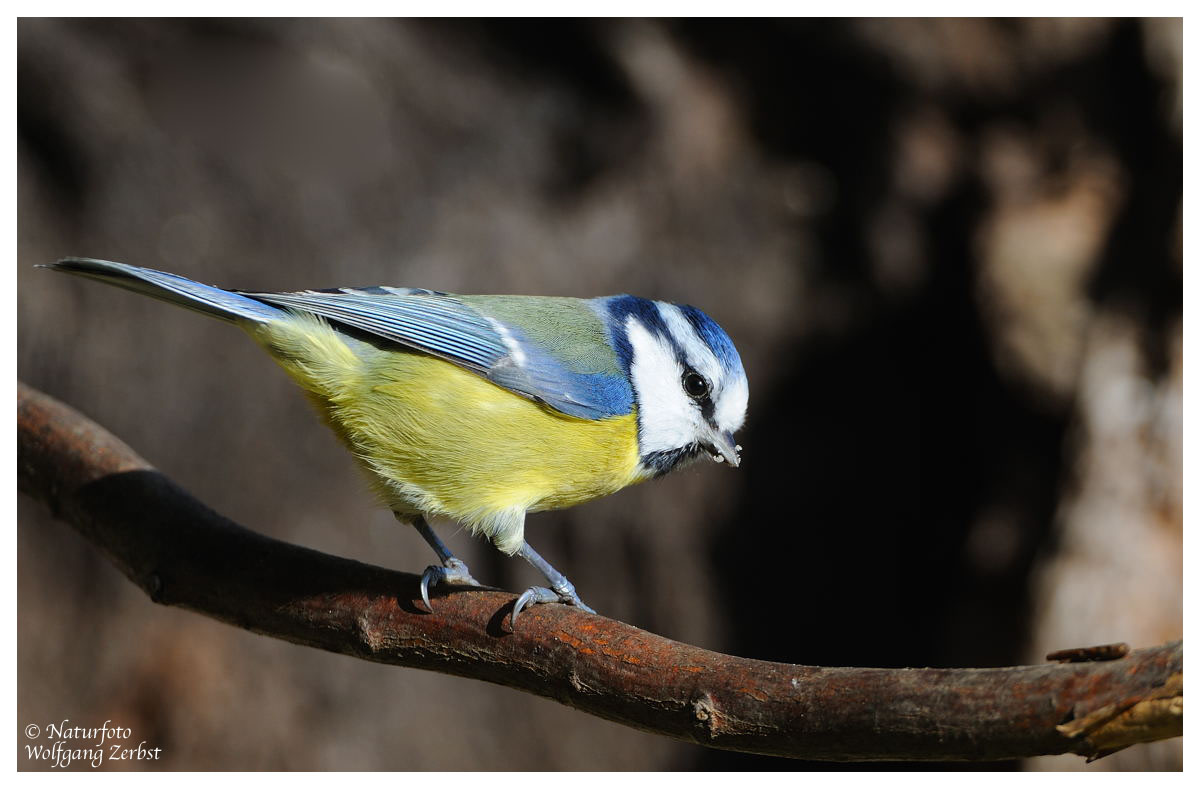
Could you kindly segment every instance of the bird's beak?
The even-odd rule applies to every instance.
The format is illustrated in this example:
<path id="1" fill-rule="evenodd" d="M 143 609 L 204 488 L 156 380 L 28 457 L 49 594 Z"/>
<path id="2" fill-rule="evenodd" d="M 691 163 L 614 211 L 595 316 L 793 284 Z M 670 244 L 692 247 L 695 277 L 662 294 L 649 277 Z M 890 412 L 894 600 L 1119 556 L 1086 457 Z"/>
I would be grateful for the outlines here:
<path id="1" fill-rule="evenodd" d="M 741 464 L 739 454 L 741 447 L 735 443 L 732 433 L 711 427 L 704 441 L 705 446 L 709 451 L 714 461 L 719 462 L 726 461 L 733 467 L 737 467 Z"/>

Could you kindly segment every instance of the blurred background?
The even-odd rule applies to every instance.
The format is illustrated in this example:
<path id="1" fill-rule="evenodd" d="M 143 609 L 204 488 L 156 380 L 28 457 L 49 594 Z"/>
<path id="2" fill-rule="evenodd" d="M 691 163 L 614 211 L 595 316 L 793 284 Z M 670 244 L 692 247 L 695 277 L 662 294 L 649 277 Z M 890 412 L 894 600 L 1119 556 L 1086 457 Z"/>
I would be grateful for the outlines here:
<path id="1" fill-rule="evenodd" d="M 623 292 L 701 305 L 735 338 L 752 384 L 742 469 L 706 464 L 576 509 L 530 517 L 529 539 L 600 612 L 672 638 L 736 655 L 806 664 L 870 666 L 992 666 L 1041 661 L 1049 650 L 1123 640 L 1138 648 L 1181 637 L 1182 30 L 1180 20 L 526 21 L 22 21 L 18 21 L 18 376 L 96 419 L 214 509 L 262 533 L 335 554 L 418 573 L 433 557 L 418 537 L 375 504 L 352 462 L 281 371 L 236 329 L 142 297 L 31 267 L 67 254 L 100 257 L 168 270 L 222 286 L 267 290 L 386 284 L 465 292 L 592 296 Z M 313 651 L 153 604 L 42 505 L 18 500 L 19 721 L 118 722 L 164 752 L 148 769 L 856 769 L 711 751 L 631 730 L 510 689 Z M 532 571 L 445 523 L 440 530 L 481 580 L 517 591 L 536 579 Z M 1180 769 L 1178 740 L 1130 749 L 1086 769 Z M 1076 758 L 944 767 L 1085 769 Z"/>

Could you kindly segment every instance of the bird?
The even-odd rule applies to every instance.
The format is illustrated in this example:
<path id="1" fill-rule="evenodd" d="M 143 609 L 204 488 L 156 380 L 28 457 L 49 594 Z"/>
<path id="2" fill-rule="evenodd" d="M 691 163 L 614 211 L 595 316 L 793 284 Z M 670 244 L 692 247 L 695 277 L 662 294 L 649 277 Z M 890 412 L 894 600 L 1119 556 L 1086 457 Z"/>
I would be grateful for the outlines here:
<path id="1" fill-rule="evenodd" d="M 738 467 L 742 449 L 733 438 L 745 421 L 750 387 L 738 352 L 725 330 L 698 308 L 624 294 L 590 299 L 510 295 L 459 295 L 428 289 L 380 286 L 273 292 L 227 290 L 154 269 L 90 258 L 68 257 L 42 267 L 98 280 L 218 318 L 240 327 L 285 370 L 365 471 L 376 494 L 400 522 L 411 524 L 439 557 L 422 573 L 419 591 L 426 608 L 433 611 L 428 589 L 439 584 L 481 586 L 429 526 L 429 518 L 446 517 L 489 539 L 501 553 L 523 557 L 545 577 L 547 585 L 527 588 L 514 602 L 510 623 L 531 604 L 564 603 L 595 614 L 581 599 L 574 585 L 535 551 L 525 539 L 526 513 L 571 507 L 676 470 L 703 456 Z"/>

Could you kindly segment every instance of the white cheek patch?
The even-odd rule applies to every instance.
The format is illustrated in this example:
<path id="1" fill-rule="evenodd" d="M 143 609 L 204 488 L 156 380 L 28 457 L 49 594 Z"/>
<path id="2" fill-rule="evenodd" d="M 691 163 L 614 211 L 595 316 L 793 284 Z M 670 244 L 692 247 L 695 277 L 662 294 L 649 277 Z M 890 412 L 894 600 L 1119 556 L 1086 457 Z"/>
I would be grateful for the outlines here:
<path id="1" fill-rule="evenodd" d="M 630 373 L 639 411 L 641 454 L 674 450 L 692 443 L 695 435 L 694 416 L 696 412 L 693 404 L 683 392 L 680 382 L 683 371 L 676 358 L 674 349 L 668 340 L 651 332 L 633 316 L 628 316 L 625 328 L 633 352 Z"/>

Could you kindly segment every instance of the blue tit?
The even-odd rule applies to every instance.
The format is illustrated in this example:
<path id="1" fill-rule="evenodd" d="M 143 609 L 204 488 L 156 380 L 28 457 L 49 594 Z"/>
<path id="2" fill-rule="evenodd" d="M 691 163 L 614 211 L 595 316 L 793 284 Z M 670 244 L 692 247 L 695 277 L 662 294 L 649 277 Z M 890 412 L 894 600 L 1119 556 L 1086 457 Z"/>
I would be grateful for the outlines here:
<path id="1" fill-rule="evenodd" d="M 236 324 L 268 352 L 305 393 L 365 471 L 375 491 L 400 521 L 412 523 L 441 559 L 422 574 L 420 594 L 430 609 L 428 588 L 438 583 L 477 585 L 466 565 L 452 554 L 427 524 L 430 516 L 446 516 L 487 537 L 501 552 L 522 556 L 544 574 L 549 587 L 532 586 L 516 600 L 512 620 L 530 603 L 564 602 L 588 610 L 571 583 L 528 545 L 524 531 L 526 513 L 573 506 L 671 471 L 704 454 L 737 467 L 740 449 L 732 437 L 745 421 L 749 385 L 738 353 L 728 335 L 698 308 L 624 295 L 590 299 L 519 296 L 466 296 L 421 289 L 374 287 L 270 293 L 225 290 L 159 271 L 95 259 L 67 258 L 47 266 L 143 293 Z"/>

